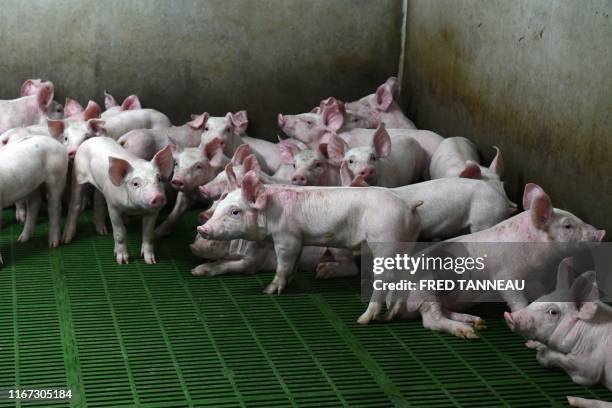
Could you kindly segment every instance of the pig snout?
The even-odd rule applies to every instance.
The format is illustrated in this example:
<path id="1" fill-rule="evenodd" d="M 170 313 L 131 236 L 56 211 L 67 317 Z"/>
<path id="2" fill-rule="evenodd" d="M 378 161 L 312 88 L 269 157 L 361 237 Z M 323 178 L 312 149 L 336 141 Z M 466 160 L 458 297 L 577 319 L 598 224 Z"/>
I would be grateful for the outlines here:
<path id="1" fill-rule="evenodd" d="M 306 177 L 300 174 L 299 174 L 292 176 L 292 184 L 295 185 L 302 186 L 306 186 L 308 182 Z"/>
<path id="2" fill-rule="evenodd" d="M 166 198 L 163 194 L 157 193 L 152 196 L 149 201 L 149 206 L 152 208 L 160 208 L 164 206 L 166 202 Z"/>
<path id="3" fill-rule="evenodd" d="M 208 240 L 211 234 L 211 230 L 210 226 L 205 224 L 206 225 L 204 225 L 197 227 L 197 231 L 200 235 L 202 237 Z"/>
<path id="4" fill-rule="evenodd" d="M 375 178 L 376 174 L 376 170 L 372 167 L 367 166 L 369 167 L 365 167 L 358 172 L 358 175 L 362 176 L 366 181 L 369 181 Z"/>
<path id="5" fill-rule="evenodd" d="M 511 331 L 515 331 L 517 327 L 516 323 L 511 313 L 507 312 L 504 312 L 504 318 L 507 324 Z"/>
<path id="6" fill-rule="evenodd" d="M 177 190 L 181 190 L 185 187 L 185 183 L 182 178 L 176 177 L 175 177 L 171 180 L 171 184 L 173 188 Z"/>

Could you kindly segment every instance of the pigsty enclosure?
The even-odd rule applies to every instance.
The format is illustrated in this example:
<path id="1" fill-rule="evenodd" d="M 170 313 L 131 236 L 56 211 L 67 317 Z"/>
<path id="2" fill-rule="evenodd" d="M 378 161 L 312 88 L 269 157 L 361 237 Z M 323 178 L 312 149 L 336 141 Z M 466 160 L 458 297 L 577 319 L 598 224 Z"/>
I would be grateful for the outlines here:
<path id="1" fill-rule="evenodd" d="M 601 229 L 612 230 L 612 148 L 611 3 L 606 1 L 400 0 L 361 1 L 333 0 L 128 1 L 3 1 L 0 19 L 0 99 L 15 99 L 24 80 L 38 77 L 54 82 L 56 101 L 72 98 L 83 104 L 90 98 L 102 105 L 106 89 L 120 102 L 130 94 L 137 94 L 143 106 L 164 112 L 176 126 L 205 111 L 216 117 L 245 109 L 249 116 L 248 136 L 275 142 L 282 133 L 276 114 L 308 112 L 329 96 L 349 102 L 374 92 L 389 76 L 399 77 L 401 108 L 419 129 L 433 130 L 444 137 L 465 136 L 474 141 L 486 165 L 494 158 L 493 144 L 503 151 L 505 188 L 510 199 L 520 205 L 525 183 L 536 182 L 551 195 L 553 203 Z M 272 270 L 250 275 L 192 276 L 191 269 L 202 262 L 190 250 L 202 205 L 189 209 L 169 235 L 156 241 L 156 265 L 147 265 L 140 256 L 140 219 L 136 217 L 127 224 L 130 264 L 115 263 L 113 235 L 96 235 L 91 208 L 80 214 L 75 241 L 50 250 L 47 246 L 48 218 L 43 209 L 32 239 L 25 243 L 16 242 L 21 230 L 11 206 L 3 209 L 0 247 L 4 262 L 0 271 L 0 407 L 154 407 L 289 406 L 528 407 L 567 406 L 567 395 L 612 401 L 612 392 L 601 386 L 575 385 L 564 371 L 543 368 L 520 336 L 510 331 L 503 318 L 504 305 L 480 305 L 471 312 L 486 319 L 488 327 L 475 342 L 424 329 L 420 319 L 359 325 L 356 321 L 367 305 L 360 299 L 360 277 L 316 279 L 314 274 L 300 272 L 280 296 L 260 293 L 275 276 Z M 9 389 L 71 389 L 71 399 L 16 400 L 7 397 Z"/>

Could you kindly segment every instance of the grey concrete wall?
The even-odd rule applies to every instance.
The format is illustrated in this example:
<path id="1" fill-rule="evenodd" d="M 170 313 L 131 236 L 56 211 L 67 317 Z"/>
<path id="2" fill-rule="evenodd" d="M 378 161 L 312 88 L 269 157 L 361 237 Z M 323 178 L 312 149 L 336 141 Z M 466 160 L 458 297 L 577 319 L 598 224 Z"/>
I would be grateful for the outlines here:
<path id="1" fill-rule="evenodd" d="M 556 207 L 569 209 L 580 217 L 612 233 L 612 49 L 612 2 L 605 0 L 576 1 L 568 0 L 409 0 L 403 92 L 403 106 L 419 127 L 436 130 L 445 136 L 464 135 L 475 140 L 488 161 L 492 156 L 491 144 L 500 145 L 506 159 L 507 187 L 513 199 L 520 200 L 525 182 L 537 182 L 549 192 Z"/>
<path id="2" fill-rule="evenodd" d="M 167 0 L 3 0 L 0 9 L 0 99 L 14 97 L 24 79 L 31 77 L 49 78 L 56 84 L 60 98 L 69 96 L 84 102 L 91 97 L 102 103 L 102 91 L 107 89 L 120 98 L 136 92 L 144 105 L 163 110 L 178 124 L 187 119 L 189 114 L 206 111 L 219 115 L 231 110 L 248 109 L 253 133 L 264 138 L 276 138 L 276 114 L 280 111 L 293 113 L 308 110 L 324 97 L 332 95 L 350 99 L 370 92 L 389 76 L 396 75 L 400 52 L 401 2 L 396 0 L 264 0 L 213 0 L 207 1 Z"/>

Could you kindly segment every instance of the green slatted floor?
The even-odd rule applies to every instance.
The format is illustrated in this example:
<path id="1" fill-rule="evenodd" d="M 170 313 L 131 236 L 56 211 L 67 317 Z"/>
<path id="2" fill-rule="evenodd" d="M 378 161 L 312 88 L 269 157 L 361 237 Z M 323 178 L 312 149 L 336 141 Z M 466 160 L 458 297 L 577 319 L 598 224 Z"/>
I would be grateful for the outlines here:
<path id="1" fill-rule="evenodd" d="M 337 406 L 491 407 L 498 406 L 527 407 L 564 406 L 565 394 L 612 400 L 612 393 L 602 388 L 587 389 L 573 384 L 565 374 L 546 370 L 536 363 L 534 353 L 524 347 L 522 339 L 509 332 L 500 318 L 492 318 L 481 342 L 472 342 L 423 330 L 419 321 L 359 326 L 354 322 L 364 308 L 358 297 L 359 279 L 317 281 L 303 274 L 281 297 L 262 295 L 260 291 L 273 275 L 269 273 L 245 277 L 193 278 L 188 271 L 198 262 L 186 246 L 194 239 L 195 211 L 186 216 L 173 236 L 157 245 L 158 265 L 148 266 L 139 258 L 122 267 L 114 262 L 112 236 L 96 236 L 87 215 L 83 216 L 75 243 L 50 251 L 46 247 L 46 225 L 40 225 L 34 238 L 25 245 L 14 241 L 21 228 L 12 222 L 13 210 L 5 210 L 5 221 L 0 243 L 5 262 L 0 271 L 0 387 L 69 387 L 74 391 L 71 407 L 210 407 Z M 132 221 L 129 245 L 132 255 L 140 252 L 139 220 Z M 67 407 L 67 402 L 26 402 L 19 406 Z M 13 407 L 16 403 L 2 399 L 0 407 Z"/>

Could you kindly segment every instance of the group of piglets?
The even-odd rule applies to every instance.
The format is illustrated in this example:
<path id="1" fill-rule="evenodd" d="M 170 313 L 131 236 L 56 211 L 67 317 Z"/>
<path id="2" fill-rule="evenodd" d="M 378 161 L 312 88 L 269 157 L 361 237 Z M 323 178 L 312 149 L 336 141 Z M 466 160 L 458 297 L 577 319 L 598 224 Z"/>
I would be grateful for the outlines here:
<path id="1" fill-rule="evenodd" d="M 499 147 L 490 165 L 484 165 L 474 144 L 465 137 L 443 138 L 434 132 L 417 129 L 398 106 L 399 82 L 392 76 L 373 93 L 353 102 L 344 102 L 330 96 L 309 112 L 295 115 L 278 114 L 278 125 L 287 137 L 275 143 L 247 136 L 248 119 L 245 110 L 212 118 L 206 111 L 180 126 L 173 126 L 167 116 L 156 110 L 142 107 L 137 95 L 130 95 L 120 104 L 106 91 L 104 97 L 105 110 L 91 100 L 85 107 L 71 98 L 63 106 L 53 100 L 54 86 L 50 81 L 26 80 L 17 99 L 0 101 L 0 154 L 3 179 L 0 194 L 1 208 L 16 205 L 16 219 L 25 223 L 20 242 L 30 238 L 41 201 L 41 185 L 46 188 L 50 222 L 49 243 L 51 247 L 74 240 L 78 216 L 88 202 L 89 185 L 93 186 L 94 225 L 98 234 L 107 234 L 107 212 L 111 222 L 117 263 L 128 263 L 125 216 L 142 214 L 142 255 L 146 263 L 155 263 L 154 241 L 170 233 L 181 216 L 196 202 L 211 204 L 200 216 L 197 239 L 190 246 L 193 253 L 207 261 L 191 270 L 194 275 L 242 274 L 275 269 L 274 279 L 263 291 L 280 294 L 291 281 L 297 268 L 315 272 L 318 278 L 354 276 L 360 272 L 356 262 L 364 243 L 397 243 L 424 240 L 466 242 L 600 242 L 606 234 L 566 211 L 555 209 L 543 188 L 531 183 L 525 187 L 522 212 L 507 198 L 502 180 L 504 161 Z M 577 297 L 573 306 L 534 306 L 518 295 L 506 298 L 512 313 L 505 316 L 510 328 L 528 335 L 540 361 L 564 367 L 578 383 L 606 382 L 610 386 L 610 363 L 595 374 L 576 368 L 594 359 L 605 364 L 595 347 L 577 363 L 572 350 L 591 338 L 596 328 L 608 346 L 612 340 L 610 310 L 601 302 L 582 303 Z M 486 327 L 479 317 L 456 312 L 452 305 L 444 304 L 431 293 L 413 293 L 410 299 L 389 301 L 381 296 L 374 297 L 358 322 L 364 324 L 377 318 L 386 302 L 387 318 L 421 316 L 424 327 L 468 338 L 478 338 L 476 330 Z M 492 256 L 499 276 L 519 278 L 530 272 L 528 262 L 506 263 L 507 255 L 502 247 Z M 544 329 L 555 323 L 573 335 L 573 340 L 562 342 L 554 328 Z M 63 198 L 69 202 L 66 225 L 60 238 L 60 217 Z M 392 249 L 371 245 L 373 257 L 394 256 Z M 168 203 L 174 204 L 166 219 L 157 226 L 159 211 Z M 565 254 L 544 252 L 531 255 L 554 261 Z M 593 326 L 594 315 L 606 321 L 606 326 Z M 573 284 L 582 287 L 589 276 L 582 276 Z"/>

